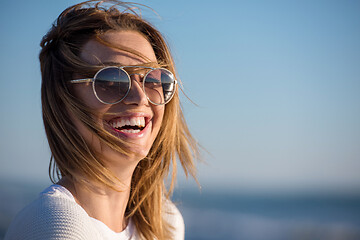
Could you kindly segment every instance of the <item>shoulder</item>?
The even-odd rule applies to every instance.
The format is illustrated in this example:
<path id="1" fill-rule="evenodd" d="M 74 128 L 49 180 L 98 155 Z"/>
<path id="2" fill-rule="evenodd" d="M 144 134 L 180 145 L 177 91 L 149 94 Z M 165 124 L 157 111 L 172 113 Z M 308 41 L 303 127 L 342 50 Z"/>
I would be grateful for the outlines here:
<path id="1" fill-rule="evenodd" d="M 97 233 L 92 226 L 92 223 L 90 218 L 84 210 L 67 194 L 56 188 L 56 185 L 53 185 L 40 194 L 37 199 L 26 207 L 20 212 L 18 214 L 12 222 L 5 237 L 5 240 L 26 239 L 32 240 L 39 239 L 96 239 Z"/>
<path id="2" fill-rule="evenodd" d="M 165 199 L 164 202 L 164 219 L 171 227 L 171 233 L 173 237 L 173 239 L 178 240 L 182 240 L 184 239 L 185 231 L 185 227 L 183 218 L 179 210 L 175 205 L 174 203 L 167 199 Z"/>

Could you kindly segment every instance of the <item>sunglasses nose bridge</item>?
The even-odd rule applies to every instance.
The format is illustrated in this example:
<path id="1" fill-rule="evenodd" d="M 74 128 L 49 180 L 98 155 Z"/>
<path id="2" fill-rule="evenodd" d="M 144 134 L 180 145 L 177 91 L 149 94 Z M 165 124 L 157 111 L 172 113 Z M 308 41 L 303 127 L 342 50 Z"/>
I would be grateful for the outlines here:
<path id="1" fill-rule="evenodd" d="M 137 103 L 142 102 L 140 103 L 145 104 L 147 101 L 147 97 L 145 92 L 144 91 L 143 86 L 141 82 L 141 79 L 134 79 L 134 76 L 140 76 L 140 78 L 142 78 L 146 75 L 145 74 L 135 73 L 131 73 L 133 74 L 129 74 L 130 78 L 130 81 L 132 81 L 132 83 L 128 93 L 126 97 L 123 101 L 126 103 Z"/>
<path id="2" fill-rule="evenodd" d="M 133 74 L 129 74 L 130 78 L 130 79 L 134 76 L 140 76 L 140 78 L 143 78 L 144 76 L 144 74 L 138 73 L 131 73 Z"/>
<path id="3" fill-rule="evenodd" d="M 145 75 L 146 74 L 136 73 L 131 73 L 133 74 L 129 74 L 130 80 L 130 81 L 133 80 L 138 84 L 140 85 L 138 86 L 142 86 L 141 81 L 141 79 L 143 79 Z M 139 79 L 136 79 L 136 76 L 139 76 Z"/>

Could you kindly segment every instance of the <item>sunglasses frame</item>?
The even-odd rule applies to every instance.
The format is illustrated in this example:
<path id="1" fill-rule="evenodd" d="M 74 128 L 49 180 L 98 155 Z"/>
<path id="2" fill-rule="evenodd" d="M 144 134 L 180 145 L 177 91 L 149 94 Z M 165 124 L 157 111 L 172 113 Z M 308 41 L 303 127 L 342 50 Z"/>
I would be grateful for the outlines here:
<path id="1" fill-rule="evenodd" d="M 93 93 L 100 102 L 104 104 L 116 104 L 120 102 L 125 99 L 130 91 L 132 86 L 131 75 L 140 75 L 143 79 L 147 79 L 146 78 L 150 72 L 160 69 L 160 70 L 164 70 L 168 72 L 173 76 L 175 87 L 175 89 L 177 85 L 177 81 L 174 76 L 174 75 L 170 70 L 163 68 L 156 68 L 144 66 L 120 66 L 122 67 L 116 66 L 107 66 L 97 71 L 93 78 L 88 78 L 71 80 L 68 82 L 73 83 L 87 83 L 91 82 L 92 84 Z M 127 91 L 125 95 L 119 100 L 113 103 L 106 102 L 100 99 L 95 89 L 95 84 L 97 75 L 102 71 L 109 68 L 115 68 L 120 69 L 125 72 L 128 77 L 129 81 L 129 86 Z M 155 105 L 164 105 L 171 101 L 171 100 L 175 94 L 176 90 L 176 88 L 173 92 L 171 96 L 168 100 L 163 103 L 156 103 L 152 102 L 146 93 L 145 88 L 145 81 L 142 81 L 142 89 L 145 95 L 149 102 Z M 142 74 L 136 73 L 130 74 L 123 68 L 135 68 L 150 69 L 146 74 Z"/>

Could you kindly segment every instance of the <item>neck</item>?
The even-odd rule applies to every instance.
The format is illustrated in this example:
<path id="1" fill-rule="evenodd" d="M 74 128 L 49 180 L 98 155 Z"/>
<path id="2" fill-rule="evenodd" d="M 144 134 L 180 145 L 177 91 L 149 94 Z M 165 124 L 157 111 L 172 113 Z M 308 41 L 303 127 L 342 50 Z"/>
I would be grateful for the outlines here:
<path id="1" fill-rule="evenodd" d="M 121 191 L 117 191 L 102 184 L 98 184 L 91 182 L 85 184 L 71 179 L 67 177 L 63 177 L 58 183 L 68 189 L 74 197 L 76 202 L 86 211 L 89 216 L 102 222 L 115 232 L 120 232 L 124 230 L 127 225 L 125 214 L 126 209 L 129 199 L 132 173 L 125 178 L 120 178 L 122 183 L 125 184 L 121 187 Z"/>

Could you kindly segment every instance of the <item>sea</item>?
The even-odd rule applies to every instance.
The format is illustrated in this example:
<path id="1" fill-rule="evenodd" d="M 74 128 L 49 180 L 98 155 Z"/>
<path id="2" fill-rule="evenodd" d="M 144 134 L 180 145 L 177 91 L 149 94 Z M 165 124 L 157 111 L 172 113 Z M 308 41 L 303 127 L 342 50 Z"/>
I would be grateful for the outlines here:
<path id="1" fill-rule="evenodd" d="M 360 240 L 360 195 L 352 194 L 296 193 L 247 193 L 233 190 L 223 191 L 188 189 L 182 189 L 174 192 L 173 200 L 177 205 L 183 216 L 185 224 L 185 240 L 215 240 L 219 239 L 260 240 Z M 2 180 L 0 184 L 0 239 L 3 239 L 11 220 L 19 210 L 36 198 L 39 192 L 46 188 L 47 184 L 39 184 Z"/>

